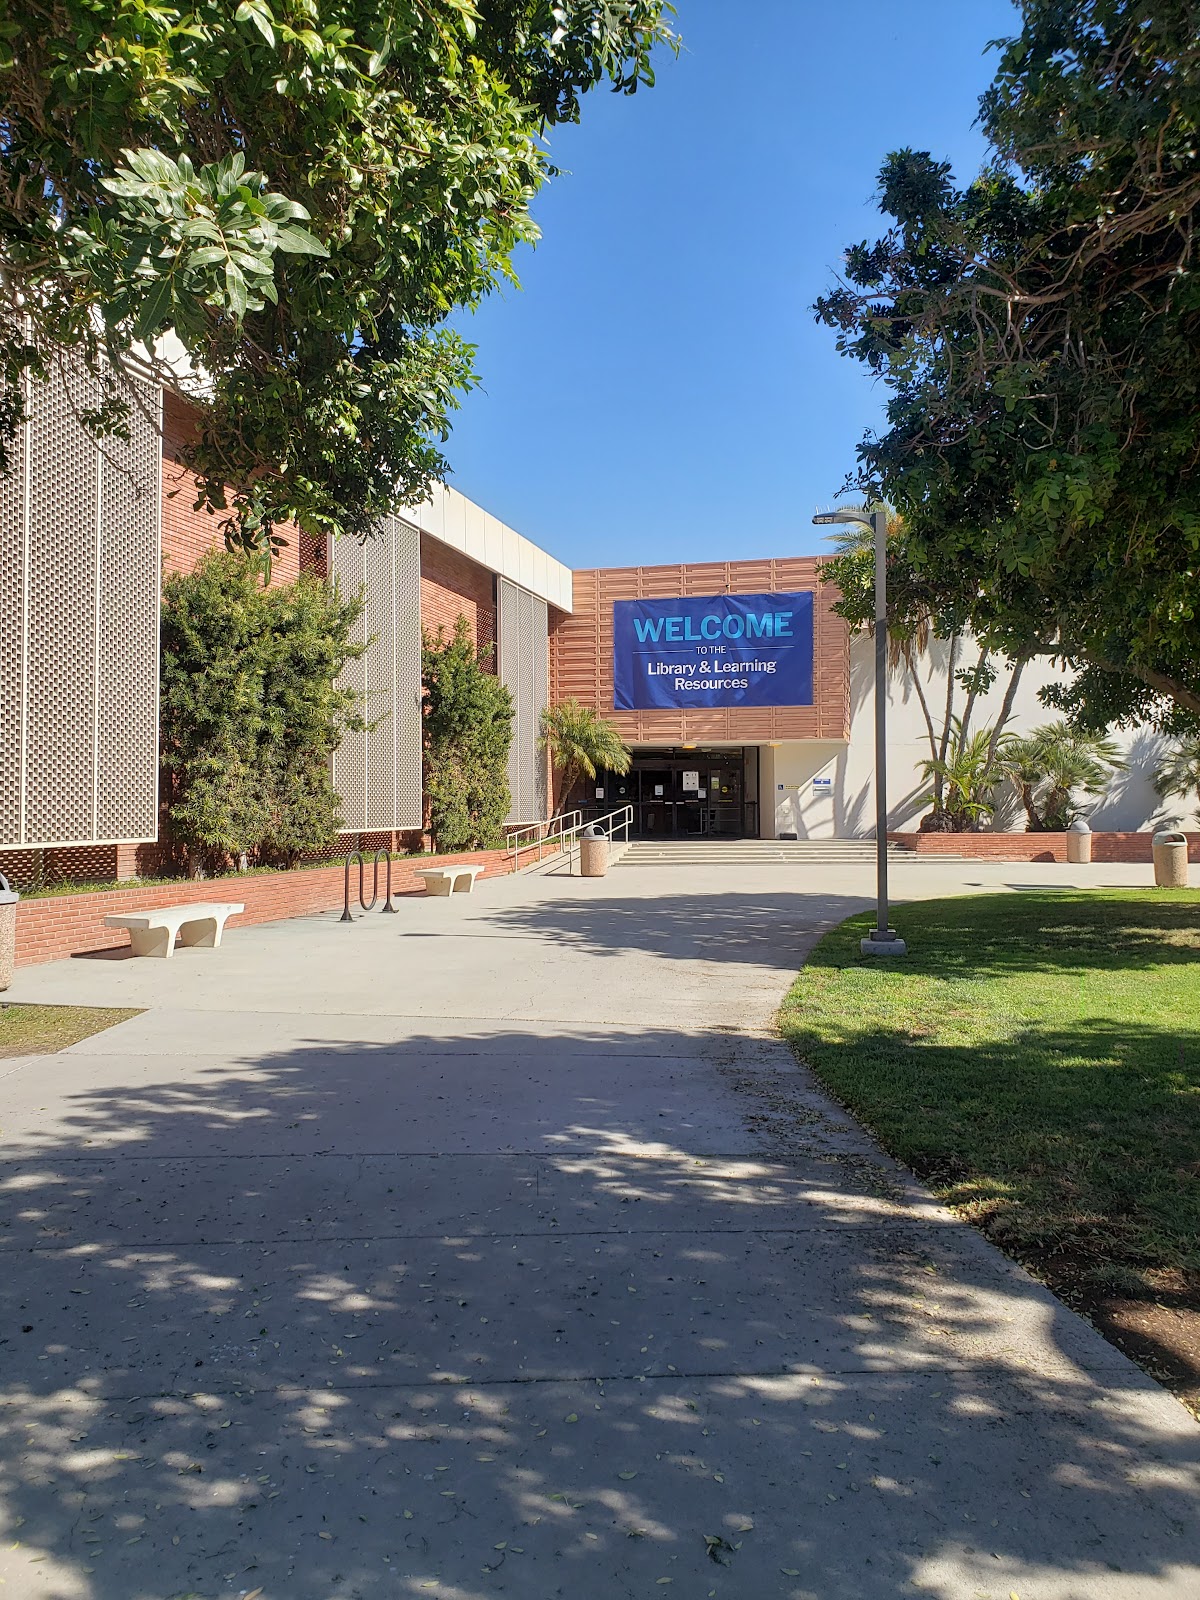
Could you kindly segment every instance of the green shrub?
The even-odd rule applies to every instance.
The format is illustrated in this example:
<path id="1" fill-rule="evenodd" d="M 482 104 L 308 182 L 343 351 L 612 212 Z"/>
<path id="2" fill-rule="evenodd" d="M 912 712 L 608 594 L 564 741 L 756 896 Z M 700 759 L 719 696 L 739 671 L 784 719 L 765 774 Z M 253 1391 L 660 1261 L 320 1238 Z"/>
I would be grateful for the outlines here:
<path id="1" fill-rule="evenodd" d="M 449 641 L 440 627 L 434 636 L 424 635 L 422 655 L 425 783 L 435 850 L 443 852 L 496 847 L 503 843 L 502 828 L 512 805 L 506 765 L 512 741 L 514 710 L 511 693 L 483 664 L 487 652 L 475 647 L 467 620 L 460 616 Z"/>
<path id="2" fill-rule="evenodd" d="M 163 591 L 161 720 L 165 799 L 171 845 L 190 870 L 217 871 L 244 855 L 263 865 L 292 866 L 305 853 L 329 848 L 340 821 L 331 775 L 331 757 L 345 731 L 364 726 L 356 695 L 336 682 L 343 665 L 367 648 L 351 642 L 351 632 L 362 610 L 361 599 L 345 599 L 319 578 L 304 573 L 293 585 L 267 589 L 244 556 L 221 553 L 207 555 L 194 572 L 168 578 Z"/>

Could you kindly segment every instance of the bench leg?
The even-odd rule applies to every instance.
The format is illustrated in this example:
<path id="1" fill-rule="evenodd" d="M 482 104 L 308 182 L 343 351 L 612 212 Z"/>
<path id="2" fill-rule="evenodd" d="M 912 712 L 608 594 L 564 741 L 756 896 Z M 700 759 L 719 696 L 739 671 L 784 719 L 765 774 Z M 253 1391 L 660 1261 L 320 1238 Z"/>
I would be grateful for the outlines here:
<path id="1" fill-rule="evenodd" d="M 453 883 L 453 888 L 455 892 L 471 893 L 474 885 L 474 879 L 469 875 L 464 874 L 456 877 Z"/>
<path id="2" fill-rule="evenodd" d="M 431 895 L 443 897 L 448 896 L 452 891 L 452 880 L 447 878 L 435 879 L 426 878 L 424 881 L 426 886 L 426 892 Z"/>
<path id="3" fill-rule="evenodd" d="M 143 930 L 129 929 L 130 943 L 136 957 L 153 957 L 166 959 L 172 957 L 174 945 L 174 933 L 166 927 Z"/>
<path id="4" fill-rule="evenodd" d="M 180 929 L 180 943 L 188 947 L 216 948 L 220 945 L 224 919 L 206 917 L 182 923 Z"/>

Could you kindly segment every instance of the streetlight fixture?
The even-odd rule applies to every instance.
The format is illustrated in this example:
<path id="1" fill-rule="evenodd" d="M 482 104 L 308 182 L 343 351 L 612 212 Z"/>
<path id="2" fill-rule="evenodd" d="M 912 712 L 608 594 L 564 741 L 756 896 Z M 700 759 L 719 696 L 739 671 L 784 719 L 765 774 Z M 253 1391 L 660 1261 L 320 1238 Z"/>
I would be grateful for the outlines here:
<path id="1" fill-rule="evenodd" d="M 812 522 L 817 525 L 856 524 L 872 529 L 874 545 L 875 613 L 875 778 L 877 845 L 877 908 L 876 927 L 859 945 L 865 955 L 900 956 L 906 954 L 906 942 L 889 926 L 886 772 L 887 619 L 886 566 L 887 512 L 882 507 L 869 513 L 848 508 L 815 515 Z"/>

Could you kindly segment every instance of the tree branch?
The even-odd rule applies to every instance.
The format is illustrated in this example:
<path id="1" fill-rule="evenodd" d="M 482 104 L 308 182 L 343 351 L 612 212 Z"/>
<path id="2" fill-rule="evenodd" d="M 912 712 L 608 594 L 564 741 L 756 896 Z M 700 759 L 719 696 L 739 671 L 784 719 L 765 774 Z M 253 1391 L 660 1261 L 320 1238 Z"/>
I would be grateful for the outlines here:
<path id="1" fill-rule="evenodd" d="M 1171 700 L 1181 708 L 1195 715 L 1200 715 L 1200 691 L 1190 688 L 1179 680 L 1150 667 L 1131 663 L 1124 666 L 1117 666 L 1089 650 L 1079 651 L 1080 657 L 1097 669 L 1117 676 L 1126 675 L 1135 677 Z"/>

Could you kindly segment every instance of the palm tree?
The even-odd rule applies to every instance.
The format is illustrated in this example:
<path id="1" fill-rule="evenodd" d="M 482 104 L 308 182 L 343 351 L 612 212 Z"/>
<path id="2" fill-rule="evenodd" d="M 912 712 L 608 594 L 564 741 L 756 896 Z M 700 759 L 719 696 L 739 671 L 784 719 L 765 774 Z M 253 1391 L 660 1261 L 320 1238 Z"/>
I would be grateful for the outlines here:
<path id="1" fill-rule="evenodd" d="M 1158 793 L 1165 798 L 1176 797 L 1189 801 L 1194 805 L 1200 803 L 1200 735 L 1189 735 L 1181 740 L 1177 747 L 1161 762 L 1154 775 L 1154 785 Z"/>
<path id="2" fill-rule="evenodd" d="M 1063 831 L 1079 814 L 1075 794 L 1101 795 L 1116 771 L 1125 768 L 1114 740 L 1076 730 L 1064 718 L 1033 730 L 1028 736 L 1008 740 L 1002 753 L 1001 769 L 1019 789 L 1028 818 L 1027 831 Z"/>
<path id="3" fill-rule="evenodd" d="M 953 832 L 976 831 L 992 811 L 991 794 L 995 786 L 994 729 L 986 726 L 969 735 L 959 717 L 951 719 L 948 755 L 930 758 L 922 763 L 921 772 L 925 779 L 941 787 L 941 814 Z M 922 798 L 922 803 L 936 803 L 936 788 Z M 1005 740 L 999 739 L 999 748 L 1003 751 Z"/>
<path id="4" fill-rule="evenodd" d="M 575 698 L 570 698 L 555 706 L 547 708 L 542 712 L 540 746 L 548 751 L 560 777 L 560 812 L 580 778 L 594 779 L 599 771 L 607 770 L 619 775 L 629 771 L 633 757 L 614 726 Z"/>

